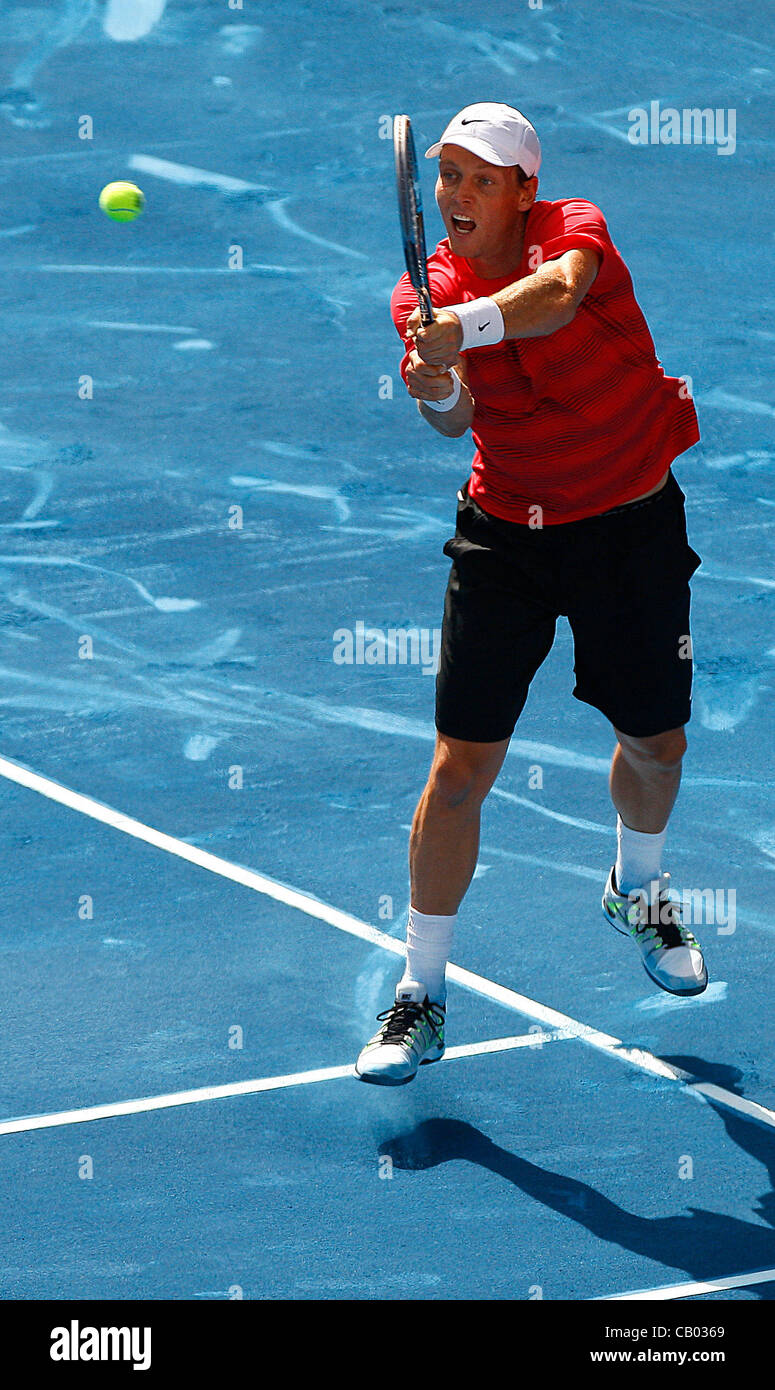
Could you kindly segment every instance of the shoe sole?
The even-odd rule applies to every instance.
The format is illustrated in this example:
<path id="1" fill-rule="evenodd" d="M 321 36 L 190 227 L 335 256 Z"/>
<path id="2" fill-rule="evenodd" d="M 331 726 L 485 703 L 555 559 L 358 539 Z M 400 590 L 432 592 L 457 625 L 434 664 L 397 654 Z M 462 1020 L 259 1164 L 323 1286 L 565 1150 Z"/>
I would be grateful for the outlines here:
<path id="1" fill-rule="evenodd" d="M 655 977 L 647 967 L 646 962 L 642 959 L 641 964 L 649 979 L 663 991 L 677 997 L 692 997 L 702 993 L 708 988 L 709 978 L 706 969 L 704 983 L 688 989 L 672 989 Z M 619 926 L 614 918 L 610 916 L 604 905 L 602 911 L 607 922 L 620 934 L 629 937 L 630 933 Z"/>
<path id="2" fill-rule="evenodd" d="M 405 1077 L 397 1078 L 385 1075 L 360 1073 L 356 1068 L 354 1073 L 356 1078 L 368 1084 L 393 1087 L 409 1084 L 417 1075 L 416 1071 Z M 419 1066 L 431 1065 L 441 1060 L 444 1054 L 442 1053 L 438 1057 L 425 1059 L 420 1062 Z"/>

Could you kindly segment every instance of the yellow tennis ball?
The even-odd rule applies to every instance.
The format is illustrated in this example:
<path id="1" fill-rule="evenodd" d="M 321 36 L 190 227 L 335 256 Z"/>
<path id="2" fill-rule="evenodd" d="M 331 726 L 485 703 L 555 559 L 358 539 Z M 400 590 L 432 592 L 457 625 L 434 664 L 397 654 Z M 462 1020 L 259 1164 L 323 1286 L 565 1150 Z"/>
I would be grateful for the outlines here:
<path id="1" fill-rule="evenodd" d="M 145 200 L 142 192 L 134 183 L 122 181 L 110 183 L 104 187 L 99 197 L 99 206 L 106 215 L 114 221 L 123 222 L 132 221 L 143 211 Z"/>

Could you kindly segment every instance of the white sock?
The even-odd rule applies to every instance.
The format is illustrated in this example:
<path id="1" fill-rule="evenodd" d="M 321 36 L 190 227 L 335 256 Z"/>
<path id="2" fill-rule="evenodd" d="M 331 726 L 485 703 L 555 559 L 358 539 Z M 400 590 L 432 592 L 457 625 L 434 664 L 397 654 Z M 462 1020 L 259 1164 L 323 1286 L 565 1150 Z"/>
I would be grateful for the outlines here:
<path id="1" fill-rule="evenodd" d="M 407 929 L 407 957 L 405 970 L 401 983 L 415 981 L 425 986 L 431 1002 L 444 1004 L 446 999 L 445 970 L 450 951 L 457 914 L 451 916 L 422 914 L 414 906 L 410 907 Z"/>
<path id="2" fill-rule="evenodd" d="M 617 815 L 617 830 L 618 850 L 615 871 L 616 882 L 619 892 L 624 895 L 647 884 L 659 876 L 661 869 L 661 860 L 667 829 L 657 833 L 637 832 L 623 824 L 621 817 Z"/>

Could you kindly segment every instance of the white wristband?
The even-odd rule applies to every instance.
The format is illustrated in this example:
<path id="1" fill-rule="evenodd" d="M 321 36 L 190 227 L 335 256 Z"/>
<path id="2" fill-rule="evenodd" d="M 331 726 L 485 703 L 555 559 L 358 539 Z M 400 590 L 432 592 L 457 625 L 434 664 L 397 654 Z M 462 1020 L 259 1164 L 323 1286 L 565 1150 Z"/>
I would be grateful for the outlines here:
<path id="1" fill-rule="evenodd" d="M 502 341 L 505 335 L 505 326 L 503 316 L 497 304 L 492 298 L 482 297 L 470 302 L 445 306 L 449 312 L 454 313 L 460 321 L 463 331 L 463 339 L 460 350 L 465 351 L 476 347 L 493 345 Z"/>
<path id="2" fill-rule="evenodd" d="M 461 379 L 455 371 L 450 368 L 450 373 L 453 383 L 453 389 L 451 394 L 442 400 L 438 401 L 424 401 L 423 404 L 436 411 L 449 411 L 456 405 L 460 396 L 461 388 Z"/>

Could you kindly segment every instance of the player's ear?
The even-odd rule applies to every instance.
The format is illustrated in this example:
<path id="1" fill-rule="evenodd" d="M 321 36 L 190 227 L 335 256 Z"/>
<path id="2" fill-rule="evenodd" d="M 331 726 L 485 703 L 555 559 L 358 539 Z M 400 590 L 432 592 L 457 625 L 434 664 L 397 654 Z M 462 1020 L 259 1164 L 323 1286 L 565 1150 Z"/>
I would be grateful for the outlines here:
<path id="1" fill-rule="evenodd" d="M 538 177 L 534 176 L 529 178 L 519 166 L 516 166 L 516 176 L 521 210 L 526 211 L 535 203 L 538 186 Z"/>

